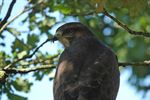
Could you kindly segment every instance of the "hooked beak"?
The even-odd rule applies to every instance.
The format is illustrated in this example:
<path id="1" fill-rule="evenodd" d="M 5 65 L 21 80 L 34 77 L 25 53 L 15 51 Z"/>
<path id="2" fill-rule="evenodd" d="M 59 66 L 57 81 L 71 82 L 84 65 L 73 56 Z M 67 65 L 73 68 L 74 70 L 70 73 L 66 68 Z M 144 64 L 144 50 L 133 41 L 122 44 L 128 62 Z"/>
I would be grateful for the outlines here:
<path id="1" fill-rule="evenodd" d="M 62 32 L 58 31 L 58 33 L 57 31 L 55 35 L 52 39 L 53 43 L 54 42 L 58 40 L 58 37 L 59 39 L 62 35 Z"/>
<path id="2" fill-rule="evenodd" d="M 52 41 L 53 43 L 59 39 L 55 36 L 52 38 Z"/>

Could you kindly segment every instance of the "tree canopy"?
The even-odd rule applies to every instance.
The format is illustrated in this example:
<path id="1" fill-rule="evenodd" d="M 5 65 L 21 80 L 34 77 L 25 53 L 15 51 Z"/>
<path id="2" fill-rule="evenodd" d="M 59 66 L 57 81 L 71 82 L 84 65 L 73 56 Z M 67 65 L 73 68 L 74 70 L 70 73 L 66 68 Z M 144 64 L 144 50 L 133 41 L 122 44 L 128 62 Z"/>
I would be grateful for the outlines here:
<path id="1" fill-rule="evenodd" d="M 28 74 L 29 72 L 33 72 L 33 76 L 35 79 L 40 81 L 44 76 L 50 74 L 55 68 L 60 51 L 55 54 L 51 53 L 51 49 L 46 53 L 39 50 L 44 44 L 50 41 L 52 36 L 53 36 L 52 31 L 57 25 L 71 21 L 79 21 L 84 24 L 88 26 L 95 34 L 99 39 L 105 43 L 114 50 L 118 58 L 120 70 L 130 67 L 132 71 L 131 77 L 129 79 L 129 83 L 136 87 L 140 91 L 144 91 L 145 95 L 150 89 L 150 84 L 146 84 L 145 81 L 149 79 L 150 73 L 150 0 L 21 0 L 27 3 L 26 4 L 21 12 L 13 16 L 11 16 L 13 12 L 13 8 L 18 5 L 15 5 L 18 0 L 12 0 L 7 10 L 5 9 L 6 14 L 1 18 L 0 27 L 0 88 L 0 97 L 2 94 L 6 94 L 10 100 L 25 100 L 28 98 L 21 96 L 17 95 L 11 91 L 15 90 L 18 91 L 22 91 L 28 93 L 33 83 L 24 78 L 24 74 Z M 13 38 L 12 42 L 9 45 L 5 39 L 8 38 L 8 34 L 12 36 Z M 5 4 L 5 0 L 2 0 L 0 10 L 4 10 L 3 6 L 9 4 Z M 41 43 L 41 37 L 45 35 L 45 41 Z M 20 18 L 18 25 L 16 27 L 15 21 Z M 5 48 L 10 48 L 9 53 L 5 51 Z M 24 28 L 18 28 L 19 25 Z M 53 76 L 48 79 L 52 80 Z"/>

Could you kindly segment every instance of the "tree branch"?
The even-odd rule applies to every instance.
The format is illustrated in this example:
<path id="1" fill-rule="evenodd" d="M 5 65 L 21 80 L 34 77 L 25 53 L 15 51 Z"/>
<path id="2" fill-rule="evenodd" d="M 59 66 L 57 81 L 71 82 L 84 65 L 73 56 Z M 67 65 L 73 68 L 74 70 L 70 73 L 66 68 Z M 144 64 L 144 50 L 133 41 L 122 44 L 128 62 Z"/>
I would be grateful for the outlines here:
<path id="1" fill-rule="evenodd" d="M 4 29 L 11 23 L 20 16 L 26 12 L 32 9 L 40 4 L 41 4 L 45 1 L 43 0 L 41 0 L 41 1 L 31 7 L 27 8 L 22 11 L 17 15 L 14 17 L 9 21 L 4 24 L 0 29 L 0 35 Z"/>
<path id="2" fill-rule="evenodd" d="M 150 66 L 150 60 L 142 62 L 119 62 L 118 65 L 121 66 L 125 67 L 130 65 L 133 66 Z"/>
<path id="3" fill-rule="evenodd" d="M 131 29 L 126 25 L 116 18 L 109 14 L 105 8 L 103 8 L 103 14 L 105 15 L 114 21 L 120 26 L 124 29 L 129 33 L 135 35 L 140 35 L 141 37 L 141 35 L 146 37 L 150 37 L 150 32 L 149 32 L 135 31 Z M 72 14 L 68 14 L 66 15 L 73 16 L 86 16 L 94 14 L 98 14 L 95 12 L 88 12 L 90 13 L 86 13 Z M 100 11 L 100 13 L 101 13 L 101 12 Z"/>
<path id="4" fill-rule="evenodd" d="M 16 2 L 16 0 L 12 0 L 11 4 L 10 5 L 6 15 L 2 21 L 0 23 L 0 30 L 2 28 L 5 23 L 6 23 L 10 16 L 14 5 Z"/>
<path id="5" fill-rule="evenodd" d="M 50 65 L 42 65 L 38 67 L 30 68 L 22 68 L 18 69 L 16 68 L 12 68 L 2 69 L 8 74 L 17 74 L 17 73 L 21 74 L 25 74 L 30 72 L 42 70 L 47 69 L 51 69 L 55 68 L 55 65 L 48 64 Z"/>
<path id="6" fill-rule="evenodd" d="M 28 55 L 25 56 L 19 59 L 18 59 L 10 64 L 4 67 L 4 69 L 6 69 L 12 66 L 20 61 L 28 58 L 32 58 L 33 56 L 39 49 L 41 47 L 46 43 L 49 41 L 53 40 L 48 38 L 46 41 L 45 41 L 34 50 L 32 54 Z"/>
<path id="7" fill-rule="evenodd" d="M 17 73 L 21 74 L 25 74 L 30 72 L 42 70 L 46 69 L 50 69 L 51 67 L 51 69 L 55 68 L 56 65 L 49 64 L 47 65 L 42 65 L 38 67 L 30 68 L 23 68 L 19 69 L 15 68 L 11 68 L 3 69 L 3 71 L 4 71 L 8 74 L 17 74 Z M 150 66 L 150 61 L 145 61 L 143 62 L 119 62 L 118 65 L 121 66 L 125 67 L 130 65 L 135 66 Z"/>
<path id="8" fill-rule="evenodd" d="M 22 64 L 18 66 L 29 66 L 33 64 L 35 65 L 40 64 L 47 64 L 51 63 L 51 62 L 53 59 L 58 57 L 59 53 L 57 54 L 47 58 L 43 59 L 39 58 L 41 59 L 35 58 L 37 59 L 27 61 L 27 64 Z"/>
<path id="9" fill-rule="evenodd" d="M 150 33 L 149 32 L 135 31 L 131 29 L 126 25 L 120 21 L 119 20 L 108 13 L 104 7 L 104 11 L 103 14 L 107 16 L 117 23 L 117 24 L 123 28 L 127 31 L 128 31 L 128 33 L 136 35 L 142 35 L 146 37 L 150 37 Z"/>

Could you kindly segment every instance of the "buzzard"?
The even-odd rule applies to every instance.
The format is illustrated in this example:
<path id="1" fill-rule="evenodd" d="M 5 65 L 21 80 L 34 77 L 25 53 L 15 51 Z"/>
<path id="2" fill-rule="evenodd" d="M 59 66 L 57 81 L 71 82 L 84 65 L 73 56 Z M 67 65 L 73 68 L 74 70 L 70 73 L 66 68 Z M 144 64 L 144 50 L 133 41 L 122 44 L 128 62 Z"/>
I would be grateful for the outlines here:
<path id="1" fill-rule="evenodd" d="M 56 71 L 54 82 L 54 88 L 53 92 L 54 96 L 54 100 L 115 100 L 116 98 L 119 87 L 119 71 L 117 59 L 115 55 L 111 49 L 106 46 L 94 36 L 94 34 L 84 25 L 78 22 L 72 22 L 63 25 L 56 30 L 56 33 L 53 39 L 53 41 L 58 40 L 64 45 L 65 49 L 60 56 L 58 64 Z"/>

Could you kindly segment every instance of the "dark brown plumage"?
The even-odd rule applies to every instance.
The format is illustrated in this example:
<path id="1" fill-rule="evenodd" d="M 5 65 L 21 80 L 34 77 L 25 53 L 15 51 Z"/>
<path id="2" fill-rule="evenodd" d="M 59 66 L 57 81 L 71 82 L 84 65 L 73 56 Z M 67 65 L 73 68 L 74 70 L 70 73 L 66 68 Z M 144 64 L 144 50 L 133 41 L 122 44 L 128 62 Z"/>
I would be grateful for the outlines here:
<path id="1" fill-rule="evenodd" d="M 97 39 L 87 27 L 80 23 L 76 22 L 71 22 L 73 23 L 68 23 L 63 25 L 57 29 L 54 39 L 57 40 L 57 39 L 64 45 L 65 49 L 61 55 L 59 61 L 58 66 L 56 72 L 54 83 L 54 100 L 115 100 L 116 98 L 119 87 L 119 69 L 117 64 L 117 60 L 115 54 L 107 47 Z"/>

